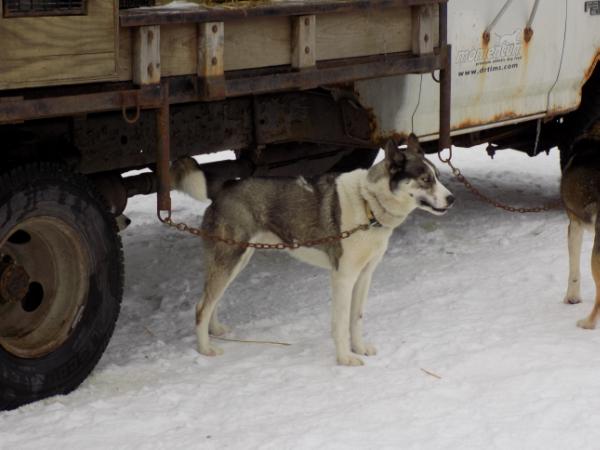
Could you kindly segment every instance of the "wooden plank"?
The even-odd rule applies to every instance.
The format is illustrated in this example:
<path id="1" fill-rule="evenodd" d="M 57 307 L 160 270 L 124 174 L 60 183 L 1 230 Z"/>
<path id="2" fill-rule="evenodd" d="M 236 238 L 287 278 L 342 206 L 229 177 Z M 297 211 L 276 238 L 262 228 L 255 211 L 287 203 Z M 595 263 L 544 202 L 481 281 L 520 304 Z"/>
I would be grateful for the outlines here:
<path id="1" fill-rule="evenodd" d="M 118 78 L 123 81 L 132 79 L 132 49 L 131 36 L 133 28 L 120 28 L 118 38 L 119 40 L 117 66 Z M 161 70 L 164 76 L 164 71 L 166 66 L 163 59 Z M 161 40 L 164 40 L 164 35 Z"/>
<path id="2" fill-rule="evenodd" d="M 104 81 L 116 79 L 113 75 L 115 68 L 115 51 L 102 53 L 61 56 L 63 55 L 20 60 L 5 60 L 0 62 L 0 89 L 9 89 L 40 86 L 47 86 L 61 84 L 98 81 Z"/>
<path id="3" fill-rule="evenodd" d="M 288 17 L 263 17 L 254 19 L 234 20 L 226 22 L 227 30 L 225 34 L 225 71 L 291 64 L 290 40 L 291 36 L 291 23 Z"/>
<path id="4" fill-rule="evenodd" d="M 216 99 L 225 97 L 224 60 L 224 22 L 207 22 L 198 25 L 198 43 L 197 74 L 201 81 L 202 96 L 208 99 Z"/>
<path id="5" fill-rule="evenodd" d="M 304 16 L 292 17 L 292 68 L 299 69 L 316 66 L 316 15 L 308 15 Z"/>
<path id="6" fill-rule="evenodd" d="M 395 9 L 354 12 L 345 14 L 329 14 L 318 17 L 316 41 L 318 60 L 364 56 L 372 54 L 378 54 L 411 51 L 411 13 L 410 8 L 399 8 Z"/>
<path id="7" fill-rule="evenodd" d="M 176 26 L 161 26 L 160 44 L 161 62 L 161 76 L 176 76 L 196 73 L 197 61 L 197 28 L 195 24 L 188 24 Z M 118 67 L 119 79 L 124 81 L 132 79 L 132 38 L 131 33 L 133 29 L 127 28 L 120 28 L 119 45 L 119 54 Z"/>
<path id="8" fill-rule="evenodd" d="M 188 24 L 190 25 L 170 26 L 161 26 L 161 54 L 162 72 L 163 76 L 172 76 L 196 73 L 197 67 L 197 28 L 196 24 Z"/>
<path id="9" fill-rule="evenodd" d="M 206 22 L 198 25 L 198 56 L 197 73 L 199 77 L 208 77 L 223 76 L 224 72 L 224 26 L 223 22 Z"/>
<path id="10" fill-rule="evenodd" d="M 28 58 L 40 58 L 48 56 L 68 55 L 114 51 L 115 47 L 115 17 L 114 12 L 115 2 L 111 0 L 89 0 L 88 9 L 88 14 L 83 16 L 65 16 L 43 17 L 5 18 L 0 17 L 0 40 L 3 44 L 0 48 L 0 61 L 8 59 L 13 60 L 20 60 Z"/>
<path id="11" fill-rule="evenodd" d="M 133 9 L 122 11 L 120 15 L 120 25 L 124 27 L 132 27 L 145 25 L 195 23 L 222 21 L 228 22 L 234 19 L 244 19 L 260 17 L 290 17 L 300 15 L 325 15 L 335 13 L 344 13 L 382 11 L 398 8 L 429 4 L 444 4 L 448 0 L 335 0 L 331 1 L 323 0 L 309 1 L 305 0 L 265 1 L 256 1 L 252 0 L 240 1 L 233 0 L 224 2 L 202 2 L 199 8 L 178 7 L 173 5 L 165 8 L 139 9 Z"/>
<path id="12" fill-rule="evenodd" d="M 396 8 L 383 11 L 367 11 L 352 13 L 339 13 L 322 15 L 317 18 L 315 33 L 316 59 L 323 60 L 408 51 L 412 50 L 411 19 L 411 8 Z M 292 31 L 292 21 L 286 17 L 260 17 L 225 22 L 226 30 L 224 34 L 224 70 L 227 71 L 285 65 L 292 65 L 291 41 Z M 163 77 L 197 73 L 197 31 L 195 24 L 161 26 L 161 71 Z M 131 79 L 130 39 L 127 28 L 121 28 L 119 68 L 119 77 L 123 80 Z M 437 26 L 435 26 L 432 42 L 437 42 Z M 433 23 L 437 23 L 437 11 L 435 11 Z"/>
<path id="13" fill-rule="evenodd" d="M 412 22 L 412 52 L 416 55 L 420 55 L 434 52 L 433 51 L 435 42 L 434 39 L 434 8 L 428 5 L 426 6 L 416 6 L 411 8 Z"/>
<path id="14" fill-rule="evenodd" d="M 133 30 L 133 75 L 133 80 L 135 84 L 140 85 L 155 84 L 160 82 L 161 74 L 160 51 L 160 26 L 143 26 Z"/>

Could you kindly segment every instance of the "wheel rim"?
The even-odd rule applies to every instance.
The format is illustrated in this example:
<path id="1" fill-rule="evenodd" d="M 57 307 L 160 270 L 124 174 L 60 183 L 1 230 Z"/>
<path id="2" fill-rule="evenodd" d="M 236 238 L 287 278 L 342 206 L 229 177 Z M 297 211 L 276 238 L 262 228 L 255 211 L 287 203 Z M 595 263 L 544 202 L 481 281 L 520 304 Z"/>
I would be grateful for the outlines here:
<path id="1" fill-rule="evenodd" d="M 82 316 L 86 303 L 89 286 L 90 260 L 81 235 L 70 225 L 55 217 L 44 216 L 27 219 L 11 230 L 4 238 L 0 246 L 0 254 L 5 264 L 11 265 L 16 269 L 11 272 L 13 285 L 22 284 L 24 279 L 29 280 L 24 290 L 14 289 L 10 292 L 22 292 L 26 295 L 12 295 L 9 299 L 0 297 L 0 346 L 17 357 L 26 358 L 38 358 L 54 351 L 66 341 Z"/>

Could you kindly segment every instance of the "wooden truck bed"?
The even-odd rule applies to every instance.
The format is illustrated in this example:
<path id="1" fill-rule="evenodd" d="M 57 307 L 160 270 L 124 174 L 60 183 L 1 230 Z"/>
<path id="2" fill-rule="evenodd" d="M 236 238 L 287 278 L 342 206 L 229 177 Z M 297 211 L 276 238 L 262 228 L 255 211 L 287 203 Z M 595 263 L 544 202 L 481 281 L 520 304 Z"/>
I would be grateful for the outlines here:
<path id="1" fill-rule="evenodd" d="M 411 52 L 413 48 L 413 35 L 420 23 L 412 17 L 420 5 L 435 5 L 441 1 L 398 0 L 374 1 L 281 1 L 237 2 L 193 7 L 171 6 L 119 10 L 119 0 L 87 0 L 87 15 L 47 17 L 0 17 L 0 42 L 10 42 L 10 45 L 0 45 L 0 90 L 95 82 L 128 81 L 134 79 L 136 31 L 142 26 L 160 26 L 159 46 L 160 76 L 176 76 L 200 73 L 198 57 L 199 49 L 200 23 L 222 23 L 227 25 L 218 31 L 223 61 L 217 61 L 218 69 L 226 72 L 260 68 L 289 66 L 299 68 L 314 66 L 314 62 Z M 431 49 L 438 38 L 437 8 L 431 8 L 428 21 L 431 31 L 424 45 Z M 303 47 L 294 48 L 297 40 Z"/>
<path id="2" fill-rule="evenodd" d="M 155 109 L 164 104 L 217 100 L 230 97 L 313 88 L 331 85 L 351 85 L 354 81 L 409 73 L 423 73 L 450 67 L 446 42 L 446 2 L 442 0 L 357 0 L 241 2 L 211 6 L 167 6 L 119 10 L 117 0 L 87 0 L 87 15 L 52 17 L 3 17 L 0 21 L 0 42 L 11 42 L 0 46 L 0 124 L 36 119 L 118 110 L 129 110 L 130 118 L 143 109 Z M 441 91 L 448 100 L 440 109 L 449 111 L 449 86 Z M 442 70 L 442 79 L 448 71 Z"/>

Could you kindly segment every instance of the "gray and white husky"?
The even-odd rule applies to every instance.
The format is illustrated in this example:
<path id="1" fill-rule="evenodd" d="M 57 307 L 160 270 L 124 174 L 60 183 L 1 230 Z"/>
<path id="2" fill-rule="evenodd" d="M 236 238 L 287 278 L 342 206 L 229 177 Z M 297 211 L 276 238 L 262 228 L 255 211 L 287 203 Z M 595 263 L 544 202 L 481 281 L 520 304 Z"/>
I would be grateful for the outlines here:
<path id="1" fill-rule="evenodd" d="M 333 317 L 332 328 L 338 363 L 344 365 L 362 365 L 363 361 L 356 355 L 375 355 L 377 349 L 363 341 L 362 319 L 364 307 L 373 272 L 383 256 L 394 228 L 400 225 L 414 209 L 419 208 L 437 215 L 445 214 L 455 201 L 450 191 L 441 184 L 436 167 L 425 158 L 416 136 L 410 135 L 403 149 L 391 140 L 384 146 L 385 158 L 368 170 L 360 169 L 341 174 L 326 174 L 313 179 L 297 178 L 251 178 L 225 181 L 206 178 L 194 159 L 186 158 L 172 163 L 171 174 L 174 187 L 201 201 L 210 198 L 213 202 L 205 211 L 201 228 L 209 233 L 240 241 L 253 241 L 291 244 L 341 233 L 362 224 L 372 224 L 367 230 L 357 232 L 346 239 L 327 245 L 289 250 L 289 254 L 305 262 L 331 271 Z M 228 330 L 217 320 L 216 307 L 226 288 L 247 264 L 254 250 L 211 241 L 204 241 L 206 274 L 203 296 L 196 309 L 196 329 L 199 353 L 213 357 L 223 352 L 209 341 L 209 333 L 216 336 L 224 334 Z"/>

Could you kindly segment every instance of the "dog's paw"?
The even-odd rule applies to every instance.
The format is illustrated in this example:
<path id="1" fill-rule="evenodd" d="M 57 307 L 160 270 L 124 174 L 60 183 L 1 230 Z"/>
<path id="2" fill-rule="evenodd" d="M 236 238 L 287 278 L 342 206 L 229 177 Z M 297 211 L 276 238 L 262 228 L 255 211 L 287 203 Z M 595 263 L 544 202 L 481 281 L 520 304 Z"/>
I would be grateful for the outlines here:
<path id="1" fill-rule="evenodd" d="M 586 319 L 582 319 L 578 321 L 577 322 L 577 326 L 583 329 L 595 329 L 595 323 L 587 318 Z"/>
<path id="2" fill-rule="evenodd" d="M 212 356 L 210 357 L 221 355 L 223 354 L 223 350 L 220 348 L 216 347 L 212 345 L 207 346 L 209 347 L 199 347 L 198 352 L 206 356 Z"/>
<path id="3" fill-rule="evenodd" d="M 570 305 L 577 304 L 578 304 L 582 302 L 581 298 L 580 298 L 576 296 L 565 296 L 564 300 L 562 301 L 566 304 L 572 304 Z"/>
<path id="4" fill-rule="evenodd" d="M 122 214 L 120 215 L 115 217 L 115 221 L 117 225 L 118 231 L 120 232 L 124 230 L 130 225 L 131 221 L 128 217 Z"/>
<path id="5" fill-rule="evenodd" d="M 337 362 L 339 365 L 352 366 L 360 366 L 364 365 L 364 362 L 359 358 L 355 356 L 351 355 L 346 355 L 342 356 L 338 356 L 337 358 Z"/>
<path id="6" fill-rule="evenodd" d="M 353 352 L 360 355 L 371 356 L 373 356 L 377 354 L 377 349 L 372 345 L 368 344 L 364 344 L 364 345 L 357 346 L 353 346 L 352 349 Z"/>
<path id="7" fill-rule="evenodd" d="M 226 326 L 219 322 L 215 323 L 211 323 L 210 327 L 209 328 L 209 333 L 214 336 L 222 336 L 230 332 L 230 328 Z"/>

